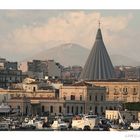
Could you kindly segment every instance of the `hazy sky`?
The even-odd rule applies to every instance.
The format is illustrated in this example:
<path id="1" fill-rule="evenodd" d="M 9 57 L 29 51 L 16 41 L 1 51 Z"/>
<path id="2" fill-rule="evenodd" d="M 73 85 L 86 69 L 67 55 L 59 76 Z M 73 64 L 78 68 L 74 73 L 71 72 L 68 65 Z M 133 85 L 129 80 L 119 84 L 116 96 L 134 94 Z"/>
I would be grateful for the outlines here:
<path id="1" fill-rule="evenodd" d="M 116 54 L 121 55 L 128 56 L 135 59 L 140 59 L 140 11 L 138 10 L 93 10 L 61 10 L 4 10 L 0 10 L 0 56 L 9 59 L 7 60 L 17 61 L 33 55 L 39 52 L 56 46 L 62 43 L 76 43 L 81 45 L 84 47 L 91 49 L 93 45 L 98 26 L 98 20 L 102 21 L 101 22 L 101 27 L 104 40 L 107 49 L 110 54 Z"/>

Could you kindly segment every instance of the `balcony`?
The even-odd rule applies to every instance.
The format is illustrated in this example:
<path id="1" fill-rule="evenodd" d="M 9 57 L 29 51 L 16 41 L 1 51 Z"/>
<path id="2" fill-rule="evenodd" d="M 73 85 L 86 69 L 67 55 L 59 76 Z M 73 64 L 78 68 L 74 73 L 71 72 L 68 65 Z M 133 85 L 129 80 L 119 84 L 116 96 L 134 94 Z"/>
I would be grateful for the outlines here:
<path id="1" fill-rule="evenodd" d="M 123 91 L 122 94 L 124 95 L 128 95 L 128 92 L 127 91 Z"/>
<path id="2" fill-rule="evenodd" d="M 133 95 L 137 95 L 139 93 L 137 92 L 133 92 Z"/>
<path id="3" fill-rule="evenodd" d="M 119 95 L 119 92 L 114 92 L 114 95 Z"/>

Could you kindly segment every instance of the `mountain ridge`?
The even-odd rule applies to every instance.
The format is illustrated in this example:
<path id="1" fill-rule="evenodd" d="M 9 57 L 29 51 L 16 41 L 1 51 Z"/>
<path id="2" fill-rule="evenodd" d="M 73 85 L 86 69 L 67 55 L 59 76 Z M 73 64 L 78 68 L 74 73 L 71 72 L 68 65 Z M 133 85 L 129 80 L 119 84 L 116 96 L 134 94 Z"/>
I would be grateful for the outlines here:
<path id="1" fill-rule="evenodd" d="M 32 59 L 48 60 L 53 59 L 61 64 L 65 66 L 69 66 L 78 65 L 83 67 L 87 59 L 90 52 L 90 50 L 78 44 L 74 43 L 65 43 L 54 47 L 41 52 L 24 60 L 25 61 L 34 60 Z M 129 57 L 120 55 L 118 54 L 111 54 L 110 57 L 112 62 L 114 66 L 119 65 L 139 66 L 140 64 L 140 62 Z"/>

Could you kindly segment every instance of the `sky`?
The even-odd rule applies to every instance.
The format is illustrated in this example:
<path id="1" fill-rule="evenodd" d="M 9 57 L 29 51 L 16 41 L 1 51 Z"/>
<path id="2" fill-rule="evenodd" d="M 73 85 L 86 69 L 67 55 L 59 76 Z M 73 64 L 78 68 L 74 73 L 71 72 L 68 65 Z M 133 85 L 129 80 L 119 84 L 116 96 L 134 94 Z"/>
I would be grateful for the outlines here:
<path id="1" fill-rule="evenodd" d="M 140 59 L 139 51 L 140 53 L 140 31 L 139 27 L 140 23 L 140 15 L 139 10 L 0 10 L 0 56 L 7 59 L 11 61 L 21 61 L 40 52 L 50 48 L 55 47 L 63 43 L 76 43 L 86 48 L 91 49 L 93 45 L 97 31 L 98 27 L 98 22 L 100 19 L 102 33 L 105 45 L 110 55 L 111 54 L 127 56 L 136 60 Z"/>

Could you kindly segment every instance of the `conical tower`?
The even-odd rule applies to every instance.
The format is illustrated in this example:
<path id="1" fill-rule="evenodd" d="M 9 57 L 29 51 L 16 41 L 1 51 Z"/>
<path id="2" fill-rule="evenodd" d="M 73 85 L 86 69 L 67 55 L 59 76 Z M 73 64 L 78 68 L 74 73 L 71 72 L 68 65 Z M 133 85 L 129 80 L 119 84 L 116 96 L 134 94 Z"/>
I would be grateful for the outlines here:
<path id="1" fill-rule="evenodd" d="M 100 23 L 99 25 L 99 29 L 98 29 L 95 42 L 89 56 L 87 60 L 83 70 L 80 76 L 80 80 L 106 80 L 111 79 L 115 77 L 114 68 L 111 61 L 105 46 L 103 40 L 101 31 L 100 27 Z"/>

